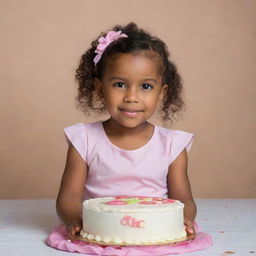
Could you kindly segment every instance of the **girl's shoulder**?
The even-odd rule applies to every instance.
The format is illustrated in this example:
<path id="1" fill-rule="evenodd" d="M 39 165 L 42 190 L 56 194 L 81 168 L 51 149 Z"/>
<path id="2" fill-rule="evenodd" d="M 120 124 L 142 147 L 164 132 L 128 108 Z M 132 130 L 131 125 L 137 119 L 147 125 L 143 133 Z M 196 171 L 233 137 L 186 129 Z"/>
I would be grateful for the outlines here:
<path id="1" fill-rule="evenodd" d="M 183 139 L 189 137 L 193 137 L 194 135 L 194 133 L 182 130 L 166 128 L 161 126 L 157 126 L 158 129 L 160 134 L 166 137 L 171 137 L 173 139 Z"/>
<path id="2" fill-rule="evenodd" d="M 76 123 L 68 126 L 64 128 L 64 132 L 68 139 L 71 141 L 77 140 L 78 141 L 86 141 L 89 136 L 90 140 L 93 140 L 93 138 L 97 138 L 102 137 L 101 125 L 101 121 L 96 121 L 98 122 L 84 123 Z"/>
<path id="3" fill-rule="evenodd" d="M 64 128 L 65 133 L 72 133 L 76 134 L 79 133 L 86 134 L 87 132 L 99 129 L 100 121 L 96 121 L 98 122 L 84 123 L 76 123 L 68 126 Z"/>
<path id="4" fill-rule="evenodd" d="M 92 141 L 97 141 L 101 135 L 100 128 L 100 122 L 95 122 L 91 123 L 76 123 L 68 126 L 64 128 L 64 132 L 66 139 L 67 144 L 71 143 L 75 147 L 80 154 L 84 160 L 87 160 L 88 143 L 89 137 L 90 139 L 90 143 L 94 142 Z"/>
<path id="5" fill-rule="evenodd" d="M 159 132 L 158 133 L 159 138 L 158 143 L 161 143 L 163 146 L 169 157 L 169 164 L 171 164 L 182 151 L 182 150 L 186 149 L 187 152 L 189 152 L 193 143 L 194 137 L 194 133 L 182 130 L 165 128 L 160 126 L 157 126 Z"/>

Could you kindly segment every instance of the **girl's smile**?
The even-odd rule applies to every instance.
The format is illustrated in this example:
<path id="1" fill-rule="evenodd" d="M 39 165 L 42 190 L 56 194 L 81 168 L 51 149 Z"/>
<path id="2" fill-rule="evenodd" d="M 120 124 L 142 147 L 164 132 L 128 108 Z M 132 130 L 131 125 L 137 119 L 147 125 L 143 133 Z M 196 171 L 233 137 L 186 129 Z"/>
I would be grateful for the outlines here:
<path id="1" fill-rule="evenodd" d="M 139 112 L 142 112 L 140 111 L 136 111 L 128 110 L 124 110 L 120 109 L 123 113 L 125 115 L 128 117 L 136 117 L 137 116 Z"/>
<path id="2" fill-rule="evenodd" d="M 95 82 L 96 89 L 103 99 L 105 107 L 112 119 L 118 122 L 119 124 L 128 128 L 134 128 L 142 124 L 153 115 L 157 107 L 157 103 L 161 100 L 167 88 L 167 84 L 162 86 L 162 77 L 160 73 L 160 63 L 155 54 L 154 58 L 146 56 L 144 52 L 141 52 L 137 54 L 117 54 L 107 62 L 106 68 L 102 79 L 96 79 Z"/>

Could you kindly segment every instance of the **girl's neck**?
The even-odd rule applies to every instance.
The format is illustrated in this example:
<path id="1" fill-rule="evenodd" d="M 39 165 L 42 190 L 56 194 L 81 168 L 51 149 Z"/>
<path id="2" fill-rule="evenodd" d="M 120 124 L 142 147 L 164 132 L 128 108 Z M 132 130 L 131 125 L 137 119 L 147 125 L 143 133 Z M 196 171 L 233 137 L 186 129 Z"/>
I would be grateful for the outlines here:
<path id="1" fill-rule="evenodd" d="M 153 125 L 146 121 L 138 126 L 133 128 L 125 127 L 121 125 L 113 119 L 111 118 L 102 123 L 105 130 L 108 136 L 119 137 L 123 137 L 121 138 L 128 137 L 132 137 L 141 136 L 141 134 L 147 134 L 148 132 L 152 131 L 153 127 Z"/>

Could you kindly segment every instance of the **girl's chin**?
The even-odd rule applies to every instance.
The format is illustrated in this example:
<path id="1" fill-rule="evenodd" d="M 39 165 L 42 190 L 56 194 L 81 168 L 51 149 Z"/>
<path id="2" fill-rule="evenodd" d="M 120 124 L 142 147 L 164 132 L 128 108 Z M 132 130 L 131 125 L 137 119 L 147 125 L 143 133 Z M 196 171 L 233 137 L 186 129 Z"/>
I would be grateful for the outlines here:
<path id="1" fill-rule="evenodd" d="M 121 121 L 119 118 L 118 122 L 116 119 L 116 122 L 123 127 L 128 128 L 136 128 L 144 126 L 147 122 L 148 121 L 142 120 L 138 120 L 132 119 L 126 120 L 122 119 Z"/>

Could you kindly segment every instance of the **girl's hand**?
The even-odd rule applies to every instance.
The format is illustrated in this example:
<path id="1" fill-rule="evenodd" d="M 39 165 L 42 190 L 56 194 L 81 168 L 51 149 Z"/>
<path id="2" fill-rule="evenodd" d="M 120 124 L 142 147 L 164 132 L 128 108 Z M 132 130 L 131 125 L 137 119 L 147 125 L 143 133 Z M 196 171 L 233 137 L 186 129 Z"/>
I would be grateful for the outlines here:
<path id="1" fill-rule="evenodd" d="M 190 219 L 185 219 L 184 223 L 186 227 L 186 229 L 187 235 L 196 234 L 193 221 L 189 220 Z"/>
<path id="2" fill-rule="evenodd" d="M 68 239 L 69 239 L 73 242 L 75 239 L 76 234 L 79 234 L 80 230 L 81 232 L 82 227 L 82 223 L 81 221 L 77 223 L 74 223 L 67 225 Z"/>

